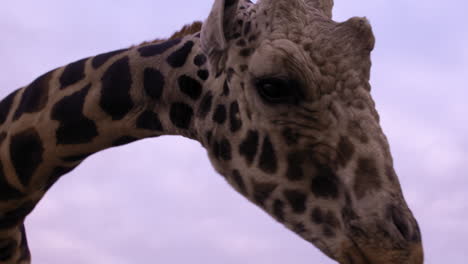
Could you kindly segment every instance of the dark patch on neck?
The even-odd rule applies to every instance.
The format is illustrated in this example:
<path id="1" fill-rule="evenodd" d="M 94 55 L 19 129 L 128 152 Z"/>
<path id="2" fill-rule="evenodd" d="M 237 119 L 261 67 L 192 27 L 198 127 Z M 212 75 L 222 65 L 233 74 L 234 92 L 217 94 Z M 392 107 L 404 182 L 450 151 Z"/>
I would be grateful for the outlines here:
<path id="1" fill-rule="evenodd" d="M 220 158 L 220 151 L 219 142 L 215 140 L 212 145 L 212 147 L 211 145 L 213 155 L 215 159 L 219 160 Z"/>
<path id="2" fill-rule="evenodd" d="M 173 52 L 167 59 L 167 63 L 174 68 L 178 68 L 183 66 L 186 62 L 188 57 L 191 52 L 194 45 L 194 41 L 187 41 L 181 48 Z"/>
<path id="3" fill-rule="evenodd" d="M 193 109 L 188 105 L 184 103 L 178 102 L 176 102 L 171 105 L 170 114 L 170 119 L 173 124 L 178 128 L 184 129 L 188 129 L 190 126 L 193 115 Z"/>
<path id="4" fill-rule="evenodd" d="M 136 126 L 137 128 L 149 130 L 162 132 L 163 131 L 163 127 L 159 118 L 159 116 L 155 113 L 151 111 L 144 111 L 138 118 L 136 122 Z"/>
<path id="5" fill-rule="evenodd" d="M 226 138 L 225 138 L 221 140 L 219 144 L 219 157 L 225 161 L 230 161 L 232 157 L 231 152 L 231 146 L 229 142 Z"/>
<path id="6" fill-rule="evenodd" d="M 163 75 L 158 69 L 150 68 L 146 68 L 144 71 L 144 88 L 146 93 L 150 98 L 154 100 L 158 100 L 161 98 L 165 84 L 165 79 Z"/>
<path id="7" fill-rule="evenodd" d="M 102 78 L 101 77 L 102 85 L 100 104 L 101 108 L 115 120 L 121 120 L 130 112 L 134 105 L 130 94 L 130 90 L 132 85 L 132 76 L 130 71 L 129 60 L 128 56 L 118 60 L 111 65 L 104 74 Z"/>
<path id="8" fill-rule="evenodd" d="M 209 71 L 207 70 L 198 70 L 197 73 L 197 75 L 201 80 L 206 81 L 209 77 Z"/>
<path id="9" fill-rule="evenodd" d="M 194 64 L 199 67 L 203 66 L 207 61 L 207 57 L 203 54 L 197 54 L 199 55 L 195 56 L 194 60 Z"/>
<path id="10" fill-rule="evenodd" d="M 285 218 L 284 217 L 284 202 L 278 199 L 276 199 L 273 203 L 273 214 L 278 221 L 280 222 L 284 222 Z"/>
<path id="11" fill-rule="evenodd" d="M 202 93 L 202 85 L 196 80 L 191 77 L 186 75 L 181 75 L 177 80 L 180 91 L 189 97 L 193 100 L 195 100 L 199 99 Z"/>
<path id="12" fill-rule="evenodd" d="M 303 179 L 304 177 L 304 173 L 302 167 L 305 158 L 302 153 L 298 152 L 296 153 L 290 153 L 288 156 L 288 166 L 286 174 L 287 178 L 292 181 L 298 181 Z"/>
<path id="13" fill-rule="evenodd" d="M 97 127 L 94 122 L 83 114 L 83 109 L 86 97 L 92 85 L 89 85 L 71 95 L 65 97 L 53 106 L 51 113 L 51 118 L 60 122 L 56 132 L 56 136 L 57 144 L 82 144 L 91 142 L 98 134 Z"/>
<path id="14" fill-rule="evenodd" d="M 17 108 L 12 120 L 18 120 L 23 113 L 33 113 L 41 111 L 46 105 L 48 101 L 48 95 L 49 83 L 52 76 L 52 71 L 41 76 L 34 81 L 27 87 L 25 88 L 20 101 Z"/>
<path id="15" fill-rule="evenodd" d="M 316 164 L 316 173 L 313 177 L 311 183 L 311 190 L 316 197 L 320 198 L 337 199 L 339 194 L 338 191 L 338 177 L 330 167 L 325 165 Z"/>
<path id="16" fill-rule="evenodd" d="M 59 79 L 61 85 L 59 89 L 63 89 L 68 87 L 84 79 L 85 77 L 85 64 L 88 58 L 86 58 L 72 63 L 66 66 Z"/>
<path id="17" fill-rule="evenodd" d="M 264 206 L 265 201 L 269 198 L 273 191 L 277 188 L 277 184 L 271 183 L 262 183 L 253 181 L 252 183 L 253 189 L 253 198 L 256 203 L 261 206 Z"/>
<path id="18" fill-rule="evenodd" d="M 229 142 L 226 138 L 224 138 L 220 141 L 215 141 L 212 146 L 212 149 L 214 157 L 219 160 L 230 161 L 232 158 L 231 150 L 231 146 Z"/>
<path id="19" fill-rule="evenodd" d="M 226 120 L 227 118 L 226 107 L 223 105 L 221 104 L 217 106 L 212 118 L 212 120 L 219 124 L 223 124 Z"/>
<path id="20" fill-rule="evenodd" d="M 307 195 L 304 193 L 300 191 L 294 190 L 285 190 L 283 194 L 286 199 L 289 203 L 294 213 L 298 214 L 302 214 L 306 211 L 306 207 Z"/>
<path id="21" fill-rule="evenodd" d="M 336 236 L 335 230 L 340 228 L 340 224 L 339 221 L 335 215 L 332 211 L 325 212 L 321 209 L 318 207 L 316 207 L 312 210 L 311 215 L 311 222 L 317 225 L 322 225 L 322 229 L 323 235 L 330 238 Z"/>
<path id="22" fill-rule="evenodd" d="M 23 186 L 28 187 L 31 179 L 33 175 L 39 166 L 43 161 L 43 154 L 44 150 L 42 141 L 38 133 L 34 128 L 30 128 L 16 134 L 11 137 L 10 148 L 10 155 L 12 164 L 18 177 L 20 181 Z"/>
<path id="23" fill-rule="evenodd" d="M 173 39 L 161 43 L 150 45 L 144 46 L 138 49 L 139 52 L 142 57 L 149 57 L 163 54 L 165 52 L 171 48 L 177 45 L 181 42 L 181 39 Z"/>
<path id="24" fill-rule="evenodd" d="M 124 52 L 128 51 L 128 49 L 122 49 L 114 51 L 113 51 L 102 54 L 95 56 L 92 60 L 92 65 L 94 69 L 97 69 L 103 65 L 110 59 L 115 56 Z"/>
<path id="25" fill-rule="evenodd" d="M 17 90 L 11 93 L 5 98 L 0 102 L 0 125 L 2 125 L 6 120 L 7 119 L 14 101 L 15 97 L 19 90 Z"/>

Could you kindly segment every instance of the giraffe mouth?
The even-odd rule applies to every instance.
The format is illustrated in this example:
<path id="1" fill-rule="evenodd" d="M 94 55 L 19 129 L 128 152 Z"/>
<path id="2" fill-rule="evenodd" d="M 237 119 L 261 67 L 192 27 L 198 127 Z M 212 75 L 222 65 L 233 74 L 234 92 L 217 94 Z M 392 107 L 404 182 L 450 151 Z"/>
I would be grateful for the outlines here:
<path id="1" fill-rule="evenodd" d="M 401 249 L 395 250 L 386 250 L 377 248 L 376 245 L 372 245 L 366 248 L 361 247 L 352 237 L 348 237 L 349 241 L 345 243 L 345 250 L 338 260 L 340 264 L 392 264 L 396 263 L 403 264 L 423 264 L 423 252 L 421 243 L 411 243 L 405 250 L 401 251 Z"/>
<path id="2" fill-rule="evenodd" d="M 364 252 L 358 245 L 352 237 L 348 237 L 350 246 L 348 248 L 341 258 L 343 258 L 338 262 L 341 264 L 372 264 L 371 260 L 368 258 Z"/>

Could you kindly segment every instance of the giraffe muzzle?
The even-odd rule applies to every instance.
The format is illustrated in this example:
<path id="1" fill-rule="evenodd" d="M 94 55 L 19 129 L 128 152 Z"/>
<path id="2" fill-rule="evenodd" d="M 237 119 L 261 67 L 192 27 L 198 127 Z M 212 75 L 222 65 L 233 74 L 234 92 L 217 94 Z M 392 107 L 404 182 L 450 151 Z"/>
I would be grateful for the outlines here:
<path id="1" fill-rule="evenodd" d="M 420 264 L 424 263 L 422 242 L 418 226 L 416 222 L 410 226 L 411 219 L 408 220 L 408 225 L 404 228 L 402 223 L 403 219 L 393 219 L 385 225 L 382 225 L 372 231 L 362 229 L 355 227 L 349 236 L 349 240 L 342 245 L 343 252 L 338 260 L 340 264 Z M 368 235 L 373 232 L 373 235 Z"/>
<path id="2" fill-rule="evenodd" d="M 379 245 L 372 245 L 366 248 L 358 247 L 355 243 L 351 242 L 351 244 L 345 251 L 337 261 L 341 264 L 424 264 L 423 251 L 422 245 L 420 242 L 409 245 L 407 248 L 394 250 L 390 250 L 380 249 L 375 246 Z"/>

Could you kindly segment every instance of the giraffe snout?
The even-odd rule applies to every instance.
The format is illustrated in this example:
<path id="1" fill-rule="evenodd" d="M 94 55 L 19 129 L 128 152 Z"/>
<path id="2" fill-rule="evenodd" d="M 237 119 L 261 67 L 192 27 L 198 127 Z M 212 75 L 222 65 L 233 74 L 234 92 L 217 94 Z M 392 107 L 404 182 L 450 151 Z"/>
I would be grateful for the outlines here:
<path id="1" fill-rule="evenodd" d="M 408 209 L 402 209 L 396 206 L 388 206 L 388 214 L 387 212 L 388 219 L 391 219 L 391 223 L 393 228 L 392 232 L 394 236 L 398 236 L 405 241 L 410 242 L 421 242 L 421 237 L 420 230 L 418 224 Z"/>
<path id="2" fill-rule="evenodd" d="M 350 242 L 351 246 L 347 247 L 347 248 L 338 260 L 340 264 L 423 264 L 423 253 L 422 244 L 420 243 L 411 244 L 406 250 L 382 250 L 375 247 L 379 245 L 371 246 L 367 248 L 361 248 L 357 246 L 354 242 Z"/>
<path id="3" fill-rule="evenodd" d="M 343 243 L 341 256 L 338 261 L 343 264 L 423 264 L 423 250 L 421 237 L 419 227 L 411 212 L 405 207 L 401 207 L 394 205 L 387 206 L 387 212 L 384 218 L 365 224 L 354 223 L 349 226 L 350 231 L 348 235 L 349 240 Z"/>

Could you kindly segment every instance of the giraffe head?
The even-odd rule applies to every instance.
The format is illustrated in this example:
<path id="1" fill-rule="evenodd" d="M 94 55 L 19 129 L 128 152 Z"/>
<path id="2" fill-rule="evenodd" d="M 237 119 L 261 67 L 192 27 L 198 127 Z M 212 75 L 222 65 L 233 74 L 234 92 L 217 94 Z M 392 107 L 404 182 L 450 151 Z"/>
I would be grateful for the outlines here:
<path id="1" fill-rule="evenodd" d="M 418 225 L 403 197 L 386 138 L 379 125 L 379 118 L 370 94 L 370 54 L 375 42 L 370 23 L 364 18 L 354 17 L 340 24 L 331 20 L 332 0 L 262 0 L 255 4 L 245 0 L 216 0 L 210 15 L 203 25 L 200 40 L 203 53 L 208 57 L 210 73 L 205 94 L 198 111 L 200 122 L 197 127 L 202 143 L 208 150 L 213 165 L 236 189 L 290 229 L 340 263 L 376 263 L 383 264 L 398 263 L 419 264 L 423 262 L 422 244 Z"/>

